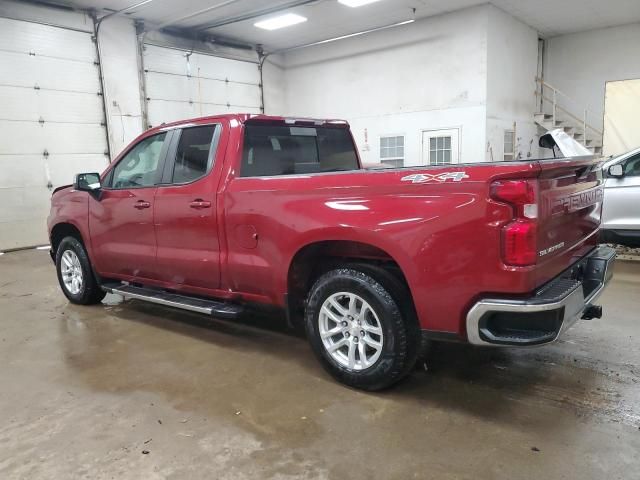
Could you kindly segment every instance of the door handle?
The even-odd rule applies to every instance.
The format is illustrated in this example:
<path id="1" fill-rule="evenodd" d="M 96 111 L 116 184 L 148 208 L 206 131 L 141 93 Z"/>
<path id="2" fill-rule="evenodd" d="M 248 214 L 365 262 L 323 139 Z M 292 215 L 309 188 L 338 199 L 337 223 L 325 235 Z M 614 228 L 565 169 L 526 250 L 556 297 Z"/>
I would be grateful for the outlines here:
<path id="1" fill-rule="evenodd" d="M 142 209 L 150 208 L 151 204 L 150 202 L 139 200 L 134 204 L 134 208 L 141 210 Z"/>
<path id="2" fill-rule="evenodd" d="M 190 208 L 199 209 L 210 208 L 211 206 L 211 202 L 209 201 L 205 201 L 201 199 L 196 199 L 189 204 Z"/>

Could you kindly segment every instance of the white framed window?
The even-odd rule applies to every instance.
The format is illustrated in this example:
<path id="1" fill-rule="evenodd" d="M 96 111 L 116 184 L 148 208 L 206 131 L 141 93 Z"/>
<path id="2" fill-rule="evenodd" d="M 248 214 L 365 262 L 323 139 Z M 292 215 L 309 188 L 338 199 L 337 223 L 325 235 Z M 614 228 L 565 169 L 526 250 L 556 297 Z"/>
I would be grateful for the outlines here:
<path id="1" fill-rule="evenodd" d="M 423 163 L 430 165 L 440 165 L 455 164 L 459 162 L 459 129 L 448 129 L 425 131 L 422 132 L 423 138 Z"/>
<path id="2" fill-rule="evenodd" d="M 392 167 L 400 167 L 404 166 L 404 136 L 380 136 L 380 162 L 385 165 Z"/>
<path id="3" fill-rule="evenodd" d="M 515 130 L 504 130 L 504 142 L 503 161 L 510 161 L 515 159 Z"/>
<path id="4" fill-rule="evenodd" d="M 430 164 L 436 165 L 449 164 L 451 163 L 451 136 L 447 135 L 444 136 L 430 137 L 430 147 L 429 145 L 430 153 L 429 157 L 430 159 Z"/>

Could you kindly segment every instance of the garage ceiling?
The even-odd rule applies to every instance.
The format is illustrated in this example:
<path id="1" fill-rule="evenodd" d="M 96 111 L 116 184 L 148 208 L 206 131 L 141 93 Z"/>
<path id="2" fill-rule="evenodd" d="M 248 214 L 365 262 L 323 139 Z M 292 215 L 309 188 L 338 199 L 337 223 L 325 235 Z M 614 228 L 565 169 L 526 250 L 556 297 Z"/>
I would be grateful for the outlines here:
<path id="1" fill-rule="evenodd" d="M 214 24 L 245 14 L 294 3 L 294 0 L 191 0 L 177 2 L 173 0 L 153 0 L 126 13 L 132 17 L 156 25 L 171 22 L 173 27 L 205 32 L 251 44 L 264 44 L 267 50 L 281 49 L 322 40 L 413 18 L 413 7 L 417 19 L 486 3 L 486 0 L 385 0 L 358 8 L 350 8 L 340 4 L 335 0 L 318 0 L 287 9 L 287 12 L 297 13 L 309 19 L 305 23 L 274 31 L 264 31 L 253 26 L 256 18 L 213 28 L 207 28 Z M 553 0 L 524 1 L 520 0 L 492 0 L 491 3 L 525 22 L 547 37 L 567 33 L 631 23 L 640 21 L 640 3 L 636 0 L 565 0 L 560 2 Z M 57 0 L 58 3 L 84 8 L 119 10 L 141 2 L 137 0 Z M 209 10 L 196 16 L 185 17 L 205 9 Z"/>

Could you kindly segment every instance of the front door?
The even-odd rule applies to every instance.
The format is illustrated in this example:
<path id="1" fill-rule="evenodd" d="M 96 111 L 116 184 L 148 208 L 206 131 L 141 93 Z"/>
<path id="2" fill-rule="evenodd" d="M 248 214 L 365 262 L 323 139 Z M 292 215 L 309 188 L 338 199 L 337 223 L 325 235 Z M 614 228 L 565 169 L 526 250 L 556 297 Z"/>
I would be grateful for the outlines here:
<path id="1" fill-rule="evenodd" d="M 422 132 L 422 159 L 424 165 L 442 165 L 455 164 L 459 163 L 459 128 L 450 129 L 430 130 Z"/>
<path id="2" fill-rule="evenodd" d="M 220 140 L 221 126 L 216 124 L 184 128 L 176 132 L 168 152 L 162 183 L 155 194 L 155 227 L 157 242 L 157 265 L 159 279 L 168 284 L 169 288 L 191 290 L 195 292 L 216 289 L 220 283 L 220 249 L 216 210 L 216 191 L 221 168 L 213 169 L 214 162 L 223 160 L 216 152 L 225 152 Z"/>
<path id="3" fill-rule="evenodd" d="M 168 146 L 168 134 L 164 132 L 143 139 L 131 148 L 129 152 L 121 158 L 105 179 L 100 199 L 89 198 L 89 224 L 95 264 L 98 271 L 104 276 L 145 278 L 152 279 L 156 277 L 156 240 L 153 222 L 155 192 L 162 173 L 163 162 Z"/>

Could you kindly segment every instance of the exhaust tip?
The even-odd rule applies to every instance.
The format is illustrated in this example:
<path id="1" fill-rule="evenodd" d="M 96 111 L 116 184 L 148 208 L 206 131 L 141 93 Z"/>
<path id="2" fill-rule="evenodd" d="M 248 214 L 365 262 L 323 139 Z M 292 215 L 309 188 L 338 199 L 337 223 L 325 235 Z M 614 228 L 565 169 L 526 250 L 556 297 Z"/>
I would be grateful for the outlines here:
<path id="1" fill-rule="evenodd" d="M 590 320 L 596 318 L 601 318 L 602 316 L 602 306 L 598 305 L 588 305 L 590 306 L 586 307 L 581 318 L 584 320 Z"/>

